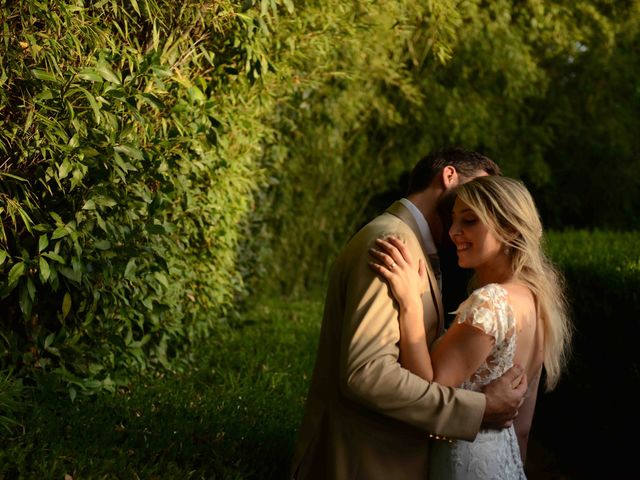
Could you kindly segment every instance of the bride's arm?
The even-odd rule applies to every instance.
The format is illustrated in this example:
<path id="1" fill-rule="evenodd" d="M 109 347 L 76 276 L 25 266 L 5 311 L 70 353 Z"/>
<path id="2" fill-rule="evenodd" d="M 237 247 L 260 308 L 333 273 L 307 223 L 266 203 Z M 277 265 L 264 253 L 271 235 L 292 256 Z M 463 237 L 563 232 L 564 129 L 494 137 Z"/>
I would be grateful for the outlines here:
<path id="1" fill-rule="evenodd" d="M 426 269 L 420 260 L 417 265 L 402 242 L 394 237 L 389 237 L 385 240 L 377 240 L 377 249 L 372 249 L 371 254 L 377 259 L 371 265 L 388 283 L 399 306 L 400 342 L 400 362 L 403 367 L 429 381 L 435 381 L 441 385 L 457 387 L 470 378 L 473 373 L 480 367 L 490 353 L 493 345 L 493 338 L 474 326 L 456 322 L 450 327 L 431 352 L 429 352 L 423 318 L 423 310 L 421 296 L 426 284 Z"/>
<path id="2" fill-rule="evenodd" d="M 432 381 L 434 377 L 423 320 L 423 307 L 421 301 L 414 306 L 408 305 L 401 305 L 399 314 L 400 334 L 400 351 L 399 360 L 402 366 L 425 380 Z"/>
<path id="3" fill-rule="evenodd" d="M 424 325 L 423 314 L 423 306 L 421 296 L 426 280 L 426 271 L 421 261 L 416 266 L 404 245 L 397 239 L 391 237 L 386 240 L 377 240 L 380 249 L 372 249 L 371 253 L 378 261 L 371 263 L 372 268 L 386 279 L 398 304 L 399 312 L 400 339 L 399 346 L 400 351 L 399 360 L 402 367 L 428 381 L 433 381 L 433 372 Z"/>

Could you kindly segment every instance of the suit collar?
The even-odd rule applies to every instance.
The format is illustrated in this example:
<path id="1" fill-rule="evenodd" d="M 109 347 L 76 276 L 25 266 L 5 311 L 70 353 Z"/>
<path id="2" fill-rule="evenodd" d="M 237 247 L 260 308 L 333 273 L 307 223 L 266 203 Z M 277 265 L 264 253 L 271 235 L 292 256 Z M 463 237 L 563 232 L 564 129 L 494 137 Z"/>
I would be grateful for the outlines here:
<path id="1" fill-rule="evenodd" d="M 442 331 L 444 319 L 444 311 L 442 301 L 442 295 L 438 284 L 429 261 L 426 246 L 416 221 L 414 217 L 407 207 L 403 205 L 400 201 L 396 201 L 385 211 L 397 217 L 410 227 L 414 234 L 419 240 L 425 259 L 425 265 L 429 280 L 433 299 L 437 309 L 440 323 L 439 330 Z"/>

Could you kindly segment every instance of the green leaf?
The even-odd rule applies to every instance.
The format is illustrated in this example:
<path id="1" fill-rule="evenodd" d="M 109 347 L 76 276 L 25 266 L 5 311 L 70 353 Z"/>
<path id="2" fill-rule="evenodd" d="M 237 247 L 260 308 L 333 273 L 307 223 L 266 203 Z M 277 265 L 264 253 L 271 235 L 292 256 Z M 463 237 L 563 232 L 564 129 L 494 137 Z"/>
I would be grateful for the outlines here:
<path id="1" fill-rule="evenodd" d="M 84 146 L 79 149 L 79 152 L 83 155 L 88 158 L 92 158 L 97 156 L 101 154 L 97 150 L 91 146 Z"/>
<path id="2" fill-rule="evenodd" d="M 32 278 L 28 276 L 27 283 L 27 289 L 29 296 L 29 297 L 32 302 L 35 301 L 36 289 L 35 284 Z"/>
<path id="3" fill-rule="evenodd" d="M 152 94 L 146 93 L 145 93 L 141 95 L 143 101 L 155 109 L 160 110 L 161 110 L 165 108 L 165 104 L 156 96 Z"/>
<path id="4" fill-rule="evenodd" d="M 96 71 L 101 77 L 109 82 L 117 84 L 121 84 L 121 80 L 114 72 L 106 62 L 104 59 L 100 59 L 96 67 Z"/>
<path id="5" fill-rule="evenodd" d="M 93 95 L 88 91 L 84 89 L 82 89 L 93 111 L 94 115 L 95 122 L 99 125 L 101 120 L 100 111 L 101 107 L 98 103 Z"/>
<path id="6" fill-rule="evenodd" d="M 37 79 L 45 81 L 57 82 L 58 81 L 54 75 L 44 70 L 38 69 L 32 69 L 31 72 Z"/>
<path id="7" fill-rule="evenodd" d="M 58 167 L 58 174 L 60 179 L 64 179 L 69 173 L 73 168 L 73 166 L 70 161 L 66 158 L 65 158 L 62 163 Z"/>
<path id="8" fill-rule="evenodd" d="M 32 303 L 29 297 L 28 289 L 23 284 L 20 289 L 19 296 L 19 305 L 22 312 L 25 318 L 29 318 L 32 310 Z"/>
<path id="9" fill-rule="evenodd" d="M 64 226 L 57 228 L 53 233 L 50 240 L 54 240 L 65 237 L 65 236 L 69 235 L 69 231 L 66 226 Z"/>
<path id="10" fill-rule="evenodd" d="M 77 395 L 77 392 L 75 388 L 73 387 L 69 387 L 69 395 L 71 402 L 75 402 L 74 401 Z"/>
<path id="11" fill-rule="evenodd" d="M 72 303 L 71 297 L 69 293 L 68 292 L 64 294 L 62 305 L 62 318 L 64 321 L 68 315 L 71 309 Z"/>
<path id="12" fill-rule="evenodd" d="M 39 237 L 38 251 L 39 253 L 43 251 L 49 244 L 49 242 L 48 238 L 46 234 L 44 234 Z"/>
<path id="13" fill-rule="evenodd" d="M 154 275 L 159 282 L 166 288 L 169 288 L 169 283 L 167 277 L 161 272 L 155 272 Z"/>
<path id="14" fill-rule="evenodd" d="M 97 205 L 105 207 L 112 207 L 118 204 L 117 203 L 113 198 L 101 195 L 97 195 L 92 198 Z"/>
<path id="15" fill-rule="evenodd" d="M 62 275 L 71 280 L 78 283 L 81 282 L 82 277 L 82 273 L 80 271 L 71 269 L 71 268 L 66 267 L 62 267 L 58 269 L 60 270 L 59 271 Z"/>
<path id="16" fill-rule="evenodd" d="M 83 210 L 95 210 L 96 208 L 95 202 L 91 199 L 88 199 L 82 207 Z"/>
<path id="17" fill-rule="evenodd" d="M 136 260 L 135 258 L 131 258 L 127 263 L 125 270 L 124 275 L 125 278 L 130 279 L 132 278 L 132 274 L 135 270 L 136 266 Z"/>
<path id="18" fill-rule="evenodd" d="M 107 250 L 111 248 L 111 243 L 107 240 L 99 240 L 94 243 L 94 245 L 95 247 L 101 250 Z"/>
<path id="19" fill-rule="evenodd" d="M 128 145 L 122 144 L 124 145 L 118 145 L 114 147 L 115 152 L 123 153 L 128 156 L 135 159 L 139 160 L 143 160 L 143 155 L 141 151 L 134 146 Z"/>
<path id="20" fill-rule="evenodd" d="M 37 96 L 36 94 L 35 100 L 38 101 L 45 100 L 49 100 L 53 98 L 53 94 L 49 88 L 44 88 Z"/>
<path id="21" fill-rule="evenodd" d="M 8 281 L 9 286 L 12 286 L 16 284 L 21 276 L 25 273 L 25 265 L 22 261 L 17 263 L 13 266 L 9 272 Z"/>
<path id="22" fill-rule="evenodd" d="M 191 101 L 194 103 L 201 103 L 205 102 L 207 98 L 205 94 L 196 86 L 191 86 L 187 91 Z"/>
<path id="23" fill-rule="evenodd" d="M 43 256 L 40 256 L 39 260 L 40 276 L 43 283 L 47 281 L 49 279 L 50 275 L 50 268 L 48 263 Z"/>
<path id="24" fill-rule="evenodd" d="M 2 265 L 5 261 L 8 256 L 7 252 L 5 250 L 1 249 L 0 250 L 0 265 Z"/>
<path id="25" fill-rule="evenodd" d="M 60 226 L 64 225 L 64 223 L 59 215 L 55 212 L 54 211 L 50 211 L 49 213 L 56 223 L 56 225 Z"/>
<path id="26" fill-rule="evenodd" d="M 47 252 L 42 254 L 42 255 L 55 261 L 62 264 L 65 264 L 66 262 L 64 258 L 58 254 L 54 252 Z"/>
<path id="27" fill-rule="evenodd" d="M 86 68 L 78 72 L 78 77 L 84 80 L 87 80 L 95 82 L 102 82 L 103 80 L 96 70 L 90 68 Z"/>
<path id="28" fill-rule="evenodd" d="M 148 233 L 153 234 L 166 234 L 166 230 L 163 225 L 157 224 L 151 224 L 146 227 Z"/>

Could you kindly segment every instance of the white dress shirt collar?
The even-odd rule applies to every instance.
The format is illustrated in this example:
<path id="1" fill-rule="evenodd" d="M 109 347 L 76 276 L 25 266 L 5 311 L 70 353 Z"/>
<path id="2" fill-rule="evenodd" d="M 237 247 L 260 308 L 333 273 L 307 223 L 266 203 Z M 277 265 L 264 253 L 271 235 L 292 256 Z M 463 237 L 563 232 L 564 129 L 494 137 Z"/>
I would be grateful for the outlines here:
<path id="1" fill-rule="evenodd" d="M 423 215 L 417 207 L 407 198 L 401 198 L 399 201 L 408 209 L 416 221 L 425 246 L 427 255 L 437 254 L 437 249 L 431 232 L 428 223 Z"/>

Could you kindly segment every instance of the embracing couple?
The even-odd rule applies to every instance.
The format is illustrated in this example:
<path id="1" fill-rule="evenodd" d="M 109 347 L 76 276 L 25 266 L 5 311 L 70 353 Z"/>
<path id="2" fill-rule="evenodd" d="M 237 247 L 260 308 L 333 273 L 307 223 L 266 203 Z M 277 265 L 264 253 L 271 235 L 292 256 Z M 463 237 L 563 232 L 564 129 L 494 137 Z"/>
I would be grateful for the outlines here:
<path id="1" fill-rule="evenodd" d="M 291 474 L 294 479 L 417 479 L 525 479 L 524 462 L 540 377 L 544 366 L 547 389 L 554 387 L 566 362 L 571 330 L 559 276 L 541 248 L 542 228 L 535 204 L 522 182 L 501 176 L 499 167 L 490 159 L 476 152 L 455 148 L 435 151 L 418 162 L 411 173 L 409 192 L 351 238 L 335 262 L 330 275 L 316 363 L 295 449 Z M 447 234 L 455 246 L 460 267 L 474 270 L 469 297 L 457 308 L 452 324 L 445 330 L 440 274 L 437 249 Z"/>

